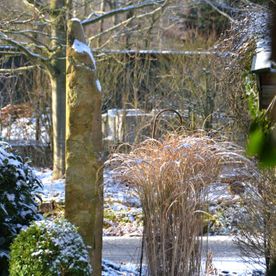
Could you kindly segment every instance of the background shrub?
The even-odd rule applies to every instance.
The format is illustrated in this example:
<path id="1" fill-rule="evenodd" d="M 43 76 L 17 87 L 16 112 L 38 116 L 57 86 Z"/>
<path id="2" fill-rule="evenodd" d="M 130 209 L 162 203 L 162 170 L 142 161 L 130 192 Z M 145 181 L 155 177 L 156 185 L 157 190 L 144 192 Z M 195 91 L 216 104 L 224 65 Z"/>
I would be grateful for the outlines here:
<path id="1" fill-rule="evenodd" d="M 11 247 L 10 272 L 10 276 L 27 275 L 41 275 L 45 276 L 66 275 L 79 276 L 91 275 L 91 267 L 89 260 L 88 252 L 81 237 L 78 233 L 76 227 L 64 219 L 59 219 L 55 220 L 45 220 L 34 223 L 25 230 L 21 231 L 14 241 Z"/>
<path id="2" fill-rule="evenodd" d="M 36 200 L 38 191 L 41 187 L 41 183 L 36 177 L 28 164 L 24 163 L 20 157 L 11 152 L 7 144 L 1 143 L 0 146 L 0 275 L 6 275 L 8 267 L 9 247 L 12 241 L 22 228 L 27 226 L 34 220 L 40 219 L 41 217 L 38 213 L 38 204 Z"/>
<path id="3" fill-rule="evenodd" d="M 273 259 L 276 255 L 276 208 L 275 210 L 276 202 L 276 196 L 275 198 L 276 190 L 276 178 L 275 169 L 263 169 L 261 172 L 261 177 L 257 181 L 253 182 L 246 186 L 246 193 L 241 194 L 241 202 L 244 211 L 243 216 L 243 220 L 240 220 L 237 226 L 239 231 L 237 232 L 236 241 L 240 247 L 243 256 L 246 256 L 247 261 L 261 265 L 268 271 L 273 265 Z"/>

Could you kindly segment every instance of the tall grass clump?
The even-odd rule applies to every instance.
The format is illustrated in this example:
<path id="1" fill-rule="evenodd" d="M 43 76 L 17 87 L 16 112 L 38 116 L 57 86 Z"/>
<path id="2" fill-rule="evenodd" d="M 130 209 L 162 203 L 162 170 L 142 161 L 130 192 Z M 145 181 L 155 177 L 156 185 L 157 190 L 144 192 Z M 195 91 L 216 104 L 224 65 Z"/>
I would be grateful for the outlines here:
<path id="1" fill-rule="evenodd" d="M 135 188 L 140 198 L 144 214 L 145 248 L 148 264 L 149 274 L 158 276 L 181 275 L 201 275 L 201 252 L 204 221 L 204 214 L 206 210 L 207 198 L 206 186 L 217 181 L 224 166 L 229 166 L 247 169 L 247 167 L 252 165 L 242 154 L 241 150 L 235 145 L 222 141 L 217 141 L 202 134 L 194 134 L 190 136 L 169 135 L 161 141 L 149 139 L 134 147 L 129 154 L 115 154 L 111 160 L 120 178 L 126 181 Z"/>

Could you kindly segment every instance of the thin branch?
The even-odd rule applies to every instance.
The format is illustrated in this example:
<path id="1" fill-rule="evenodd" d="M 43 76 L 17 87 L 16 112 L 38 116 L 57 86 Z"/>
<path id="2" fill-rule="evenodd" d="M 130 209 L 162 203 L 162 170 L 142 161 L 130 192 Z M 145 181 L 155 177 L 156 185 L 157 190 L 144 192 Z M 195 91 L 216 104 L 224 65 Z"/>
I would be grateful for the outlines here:
<path id="1" fill-rule="evenodd" d="M 48 21 L 45 15 L 49 14 L 50 10 L 49 5 L 45 2 L 42 0 L 23 0 L 23 3 L 29 8 L 35 11 L 37 15 L 42 17 L 44 21 L 48 22 Z"/>
<path id="2" fill-rule="evenodd" d="M 82 21 L 81 22 L 82 25 L 85 26 L 92 24 L 93 24 L 102 20 L 113 16 L 119 14 L 124 13 L 138 9 L 139 9 L 150 6 L 159 5 L 164 4 L 165 1 L 164 0 L 158 1 L 147 1 L 139 3 L 135 5 L 131 5 L 113 10 L 105 13 L 94 18 L 90 18 L 91 16 L 91 15 L 86 19 Z"/>
<path id="3" fill-rule="evenodd" d="M 14 46 L 23 53 L 27 55 L 33 62 L 39 63 L 47 67 L 48 69 L 51 73 L 54 72 L 54 69 L 50 62 L 50 59 L 35 53 L 26 47 L 22 45 L 23 44 L 6 36 L 8 35 L 6 35 L 1 32 L 0 33 L 0 40 L 2 40 L 13 46 Z"/>
<path id="4" fill-rule="evenodd" d="M 30 33 L 43 35 L 51 39 L 52 40 L 58 40 L 58 38 L 51 37 L 50 35 L 44 32 L 37 31 L 31 30 L 22 30 L 18 31 L 14 31 L 2 32 L 6 34 L 20 35 L 24 37 L 33 42 L 32 46 L 40 50 L 43 54 L 48 55 L 52 52 L 53 52 L 57 49 L 51 48 L 46 44 L 41 42 L 41 40 L 40 40 L 34 36 L 29 35 Z M 1 33 L 1 29 L 0 31 Z M 31 46 L 30 44 L 29 46 Z"/>
<path id="5" fill-rule="evenodd" d="M 23 0 L 23 3 L 30 7 L 31 8 L 35 9 L 39 14 L 41 12 L 39 11 L 45 7 L 45 3 L 41 2 L 43 1 L 29 0 Z"/>
<path id="6" fill-rule="evenodd" d="M 29 49 L 26 47 L 22 45 L 23 44 L 17 41 L 7 37 L 6 35 L 1 32 L 0 33 L 0 39 L 10 44 L 11 45 L 15 46 L 31 58 L 33 59 L 37 59 L 42 61 L 43 62 L 48 61 L 49 59 L 42 56 L 38 54 L 33 52 Z"/>
<path id="7" fill-rule="evenodd" d="M 16 51 L 4 51 L 0 50 L 0 55 L 4 55 L 17 56 L 21 54 L 22 54 L 22 52 Z"/>
<path id="8" fill-rule="evenodd" d="M 15 18 L 10 19 L 6 19 L 2 20 L 6 24 L 19 24 L 19 25 L 23 24 L 27 24 L 33 21 L 34 21 L 34 17 L 32 16 L 33 17 L 26 19 L 22 19 L 21 21 L 21 18 L 23 18 L 27 16 L 28 16 L 30 15 L 26 13 L 22 13 Z"/>
<path id="9" fill-rule="evenodd" d="M 163 5 L 150 12 L 129 18 L 128 19 L 117 24 L 94 36 L 89 38 L 89 43 L 90 45 L 91 41 L 109 32 L 113 31 L 118 28 L 124 26 L 126 26 L 135 19 L 141 19 L 147 16 L 151 16 L 157 13 L 158 12 L 162 11 L 162 10 L 165 6 L 167 2 L 166 0 L 164 3 L 163 1 Z"/>
<path id="10" fill-rule="evenodd" d="M 204 0 L 204 2 L 205 2 L 209 5 L 220 14 L 228 19 L 229 21 L 234 23 L 235 22 L 236 22 L 231 16 L 224 12 L 216 6 L 210 1 L 208 0 Z"/>
<path id="11" fill-rule="evenodd" d="M 0 69 L 0 74 L 3 73 L 12 73 L 21 72 L 25 71 L 32 70 L 38 67 L 37 65 L 32 65 L 28 66 L 24 66 L 12 69 L 10 68 L 6 68 Z"/>
<path id="12" fill-rule="evenodd" d="M 6 33 L 17 34 L 26 34 L 28 33 L 41 35 L 49 37 L 51 37 L 48 33 L 41 31 L 34 30 L 28 29 L 21 30 L 17 30 L 13 29 L 15 30 L 4 31 L 2 30 L 3 33 L 8 34 Z"/>

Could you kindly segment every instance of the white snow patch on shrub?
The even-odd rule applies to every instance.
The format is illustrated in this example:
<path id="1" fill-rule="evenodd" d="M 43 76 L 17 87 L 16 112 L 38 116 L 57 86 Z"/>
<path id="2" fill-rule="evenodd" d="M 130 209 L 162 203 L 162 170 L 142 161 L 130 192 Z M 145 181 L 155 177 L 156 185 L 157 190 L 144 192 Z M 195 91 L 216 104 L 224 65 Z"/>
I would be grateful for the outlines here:
<path id="1" fill-rule="evenodd" d="M 68 221 L 60 219 L 61 220 L 44 220 L 36 222 L 35 223 L 43 232 L 46 231 L 51 240 L 52 243 L 57 247 L 59 252 L 56 258 L 52 263 L 52 271 L 55 272 L 59 271 L 60 264 L 67 265 L 71 262 L 70 266 L 77 268 L 81 264 L 84 268 L 89 270 L 83 272 L 92 274 L 92 269 L 89 263 L 89 257 L 88 252 L 81 237 L 78 233 L 76 227 Z M 41 249 L 32 253 L 33 256 L 37 256 L 41 254 Z M 44 249 L 43 253 L 50 254 L 52 253 L 49 249 L 47 253 Z M 44 242 L 43 240 L 40 242 Z"/>

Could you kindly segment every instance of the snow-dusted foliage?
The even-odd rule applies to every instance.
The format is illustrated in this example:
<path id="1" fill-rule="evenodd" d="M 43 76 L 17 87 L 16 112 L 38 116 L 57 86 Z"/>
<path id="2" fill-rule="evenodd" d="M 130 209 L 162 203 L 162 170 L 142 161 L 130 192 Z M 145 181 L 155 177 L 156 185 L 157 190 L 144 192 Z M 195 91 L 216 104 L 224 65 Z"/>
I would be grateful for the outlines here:
<path id="1" fill-rule="evenodd" d="M 24 275 L 40 275 L 47 276 L 70 275 L 80 276 L 91 275 L 92 269 L 89 260 L 88 252 L 84 243 L 75 226 L 63 219 L 58 219 L 56 220 L 44 220 L 34 223 L 25 230 L 22 230 L 13 243 L 11 247 L 10 274 L 11 276 Z"/>
<path id="2" fill-rule="evenodd" d="M 0 274 L 7 268 L 9 252 L 9 247 L 13 239 L 20 231 L 23 227 L 27 227 L 32 221 L 40 219 L 41 217 L 38 213 L 38 205 L 36 201 L 37 193 L 38 189 L 41 189 L 41 183 L 35 175 L 29 165 L 23 162 L 22 158 L 11 152 L 9 146 L 3 143 L 0 143 Z"/>

